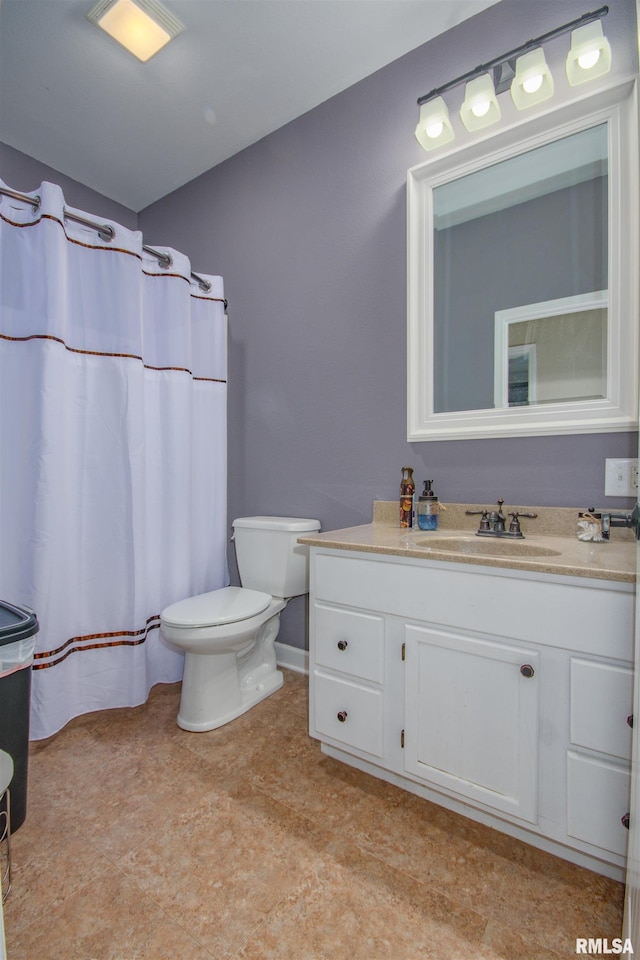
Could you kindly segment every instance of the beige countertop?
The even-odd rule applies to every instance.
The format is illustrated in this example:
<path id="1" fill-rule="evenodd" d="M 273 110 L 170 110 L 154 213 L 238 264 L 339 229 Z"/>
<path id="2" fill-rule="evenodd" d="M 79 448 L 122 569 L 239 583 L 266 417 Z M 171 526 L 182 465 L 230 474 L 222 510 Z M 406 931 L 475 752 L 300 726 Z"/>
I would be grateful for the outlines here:
<path id="1" fill-rule="evenodd" d="M 551 574 L 636 583 L 636 545 L 627 530 L 613 530 L 610 542 L 578 541 L 576 534 L 568 535 L 570 513 L 574 531 L 577 523 L 577 511 L 561 508 L 560 536 L 549 535 L 548 530 L 554 528 L 555 508 L 516 508 L 529 512 L 539 511 L 541 533 L 528 532 L 522 520 L 524 540 L 515 542 L 525 544 L 527 549 L 553 551 L 552 556 L 508 556 L 514 545 L 514 540 L 494 538 L 475 538 L 476 518 L 464 517 L 464 508 L 470 505 L 450 505 L 451 515 L 441 522 L 437 532 L 402 528 L 395 522 L 381 522 L 380 517 L 390 513 L 374 506 L 374 523 L 302 537 L 299 542 L 304 544 L 342 550 L 478 565 Z M 494 555 L 477 555 L 463 550 L 486 549 Z M 529 529 L 537 521 L 528 520 Z M 505 556 L 498 555 L 504 547 Z M 450 550 L 446 540 L 452 541 Z M 461 517 L 466 521 L 463 527 Z"/>

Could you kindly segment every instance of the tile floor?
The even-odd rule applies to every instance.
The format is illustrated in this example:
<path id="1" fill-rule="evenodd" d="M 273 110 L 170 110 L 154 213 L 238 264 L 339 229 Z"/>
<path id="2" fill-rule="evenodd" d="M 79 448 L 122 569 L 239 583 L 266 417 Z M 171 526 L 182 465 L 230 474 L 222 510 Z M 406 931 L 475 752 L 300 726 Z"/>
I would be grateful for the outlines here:
<path id="1" fill-rule="evenodd" d="M 175 725 L 180 685 L 157 686 L 143 707 L 91 714 L 77 719 L 51 739 L 31 745 L 28 818 L 15 835 L 13 891 L 4 907 L 9 960 L 367 960 L 551 960 L 575 956 L 575 937 L 620 937 L 623 886 L 543 853 L 327 758 L 307 735 L 307 679 L 287 671 L 283 689 L 228 726 L 205 734 L 185 733 Z"/>

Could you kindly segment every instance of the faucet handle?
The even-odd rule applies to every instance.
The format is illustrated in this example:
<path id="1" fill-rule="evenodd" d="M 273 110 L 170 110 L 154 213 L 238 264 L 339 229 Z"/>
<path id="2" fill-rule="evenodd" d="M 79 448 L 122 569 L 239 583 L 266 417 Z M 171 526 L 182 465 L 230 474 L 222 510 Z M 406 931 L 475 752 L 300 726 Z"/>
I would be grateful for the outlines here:
<path id="1" fill-rule="evenodd" d="M 527 513 L 514 511 L 509 513 L 512 518 L 509 528 L 509 534 L 517 538 L 524 537 L 521 530 L 519 517 L 535 518 L 537 517 L 537 513 Z"/>
<path id="2" fill-rule="evenodd" d="M 487 510 L 483 510 L 482 512 L 481 519 L 479 525 L 479 531 L 482 532 L 490 531 L 491 527 L 489 518 Z"/>
<path id="3" fill-rule="evenodd" d="M 512 518 L 509 527 L 509 534 L 514 536 L 519 537 L 523 536 L 521 530 L 518 512 L 513 512 L 509 514 Z"/>
<path id="4" fill-rule="evenodd" d="M 485 508 L 479 510 L 466 510 L 465 515 L 480 515 L 481 519 L 479 524 L 478 533 L 483 532 L 487 532 L 491 530 L 491 527 L 487 509 Z"/>

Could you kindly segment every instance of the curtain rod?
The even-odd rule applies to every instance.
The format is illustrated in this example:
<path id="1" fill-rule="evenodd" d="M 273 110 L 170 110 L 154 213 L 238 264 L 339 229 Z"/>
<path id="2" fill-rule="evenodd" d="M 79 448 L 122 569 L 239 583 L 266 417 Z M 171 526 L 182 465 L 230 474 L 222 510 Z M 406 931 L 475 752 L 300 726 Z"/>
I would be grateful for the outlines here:
<path id="1" fill-rule="evenodd" d="M 96 230 L 100 238 L 105 241 L 112 241 L 115 236 L 115 229 L 110 225 L 97 222 L 86 219 L 63 208 L 64 218 Z M 40 207 L 41 200 L 39 196 L 32 197 L 0 186 L 0 194 L 28 203 L 36 210 Z M 170 255 L 156 250 L 144 243 L 142 249 L 157 259 L 162 266 L 167 268 L 171 266 L 173 261 Z M 191 272 L 191 278 L 195 280 L 203 291 L 207 292 L 211 290 L 211 283 L 195 273 Z M 227 308 L 226 298 L 224 304 L 225 312 Z"/>

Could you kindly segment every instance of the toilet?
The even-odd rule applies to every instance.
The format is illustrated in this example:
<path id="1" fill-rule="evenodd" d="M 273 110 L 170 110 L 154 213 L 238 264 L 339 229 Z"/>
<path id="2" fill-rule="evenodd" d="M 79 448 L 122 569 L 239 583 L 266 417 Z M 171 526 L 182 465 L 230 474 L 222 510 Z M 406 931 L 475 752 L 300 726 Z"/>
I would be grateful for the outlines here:
<path id="1" fill-rule="evenodd" d="M 259 516 L 236 519 L 233 523 L 237 562 L 242 587 L 230 586 L 179 601 L 165 608 L 161 614 L 161 631 L 165 640 L 185 653 L 181 700 L 177 722 L 185 730 L 199 732 L 215 729 L 238 717 L 282 686 L 283 676 L 276 666 L 274 643 L 279 631 L 279 615 L 291 597 L 306 594 L 309 588 L 308 547 L 296 543 L 299 537 L 320 530 L 320 521 L 309 519 Z"/>

